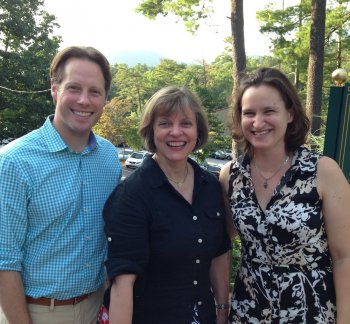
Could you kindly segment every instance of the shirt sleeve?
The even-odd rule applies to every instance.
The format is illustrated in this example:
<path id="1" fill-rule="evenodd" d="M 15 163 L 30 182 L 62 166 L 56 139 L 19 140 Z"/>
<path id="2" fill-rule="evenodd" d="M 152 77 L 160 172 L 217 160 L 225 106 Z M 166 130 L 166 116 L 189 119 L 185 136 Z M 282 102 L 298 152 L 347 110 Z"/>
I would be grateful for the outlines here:
<path id="1" fill-rule="evenodd" d="M 225 210 L 223 206 L 223 200 L 221 204 L 222 208 L 220 208 L 222 217 L 221 219 L 222 225 L 222 230 L 221 243 L 215 256 L 219 256 L 225 253 L 229 250 L 231 249 L 231 240 L 228 234 L 227 227 L 227 225 L 225 217 Z"/>
<path id="2" fill-rule="evenodd" d="M 28 223 L 27 216 L 27 207 L 28 185 L 24 178 L 24 172 L 22 172 L 19 166 L 14 162 L 12 158 L 4 155 L 0 156 L 0 239 L 0 270 L 5 270 L 22 271 L 23 248 L 26 237 Z"/>
<path id="3" fill-rule="evenodd" d="M 107 273 L 110 280 L 113 280 L 114 277 L 121 274 L 135 274 L 141 277 L 148 262 L 149 254 L 149 249 L 147 211 L 146 205 L 143 203 L 144 199 L 139 193 L 139 190 L 135 190 L 134 185 L 129 186 L 123 182 L 117 186 L 107 201 L 104 208 L 103 215 L 105 222 L 105 231 L 108 243 L 108 255 L 106 263 Z"/>
<path id="4" fill-rule="evenodd" d="M 220 220 L 222 224 L 222 230 L 221 241 L 220 243 L 216 254 L 215 257 L 219 256 L 225 253 L 229 250 L 231 249 L 232 242 L 228 234 L 226 218 L 226 211 L 224 206 L 225 206 L 223 198 L 222 188 L 215 178 L 215 186 L 212 190 L 211 199 L 216 201 L 218 206 L 217 211 L 220 211 L 219 212 L 221 216 Z M 206 210 L 206 213 L 209 213 L 209 210 Z"/>
<path id="5" fill-rule="evenodd" d="M 231 243 L 232 245 L 231 239 L 230 239 L 228 234 L 227 231 L 225 233 L 224 231 L 222 243 L 220 248 L 216 256 L 219 256 L 225 253 L 229 250 L 231 249 Z M 226 224 L 225 227 L 226 229 Z"/>

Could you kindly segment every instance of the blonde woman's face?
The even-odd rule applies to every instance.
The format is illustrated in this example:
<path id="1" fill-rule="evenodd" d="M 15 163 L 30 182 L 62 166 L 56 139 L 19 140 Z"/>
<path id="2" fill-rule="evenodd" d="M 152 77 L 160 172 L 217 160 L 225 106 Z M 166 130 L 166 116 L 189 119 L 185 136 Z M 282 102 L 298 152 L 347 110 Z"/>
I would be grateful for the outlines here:
<path id="1" fill-rule="evenodd" d="M 198 135 L 196 119 L 195 113 L 190 109 L 186 109 L 183 114 L 182 112 L 169 115 L 161 115 L 156 117 L 153 126 L 154 136 L 154 140 L 157 156 L 173 162 L 177 161 L 186 160 L 188 156 L 192 153 L 195 147 Z"/>

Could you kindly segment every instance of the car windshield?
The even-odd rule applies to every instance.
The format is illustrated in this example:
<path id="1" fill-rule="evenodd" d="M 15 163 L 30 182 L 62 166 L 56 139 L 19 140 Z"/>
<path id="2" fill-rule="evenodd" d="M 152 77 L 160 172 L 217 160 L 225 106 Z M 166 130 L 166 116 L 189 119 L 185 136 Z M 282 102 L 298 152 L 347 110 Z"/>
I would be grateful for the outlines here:
<path id="1" fill-rule="evenodd" d="M 142 159 L 144 155 L 143 153 L 142 153 L 135 152 L 131 154 L 131 157 L 137 159 Z"/>

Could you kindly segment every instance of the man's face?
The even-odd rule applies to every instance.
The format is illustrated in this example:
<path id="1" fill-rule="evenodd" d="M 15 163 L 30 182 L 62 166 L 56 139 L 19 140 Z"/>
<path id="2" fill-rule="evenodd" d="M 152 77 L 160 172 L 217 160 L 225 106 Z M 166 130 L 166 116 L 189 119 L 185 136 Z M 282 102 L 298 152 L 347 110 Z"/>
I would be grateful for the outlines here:
<path id="1" fill-rule="evenodd" d="M 69 146 L 70 141 L 74 141 L 78 138 L 88 140 L 91 129 L 99 119 L 102 113 L 106 98 L 105 85 L 103 74 L 99 66 L 90 60 L 77 58 L 71 58 L 66 63 L 64 69 L 64 77 L 59 85 L 51 81 L 51 91 L 54 102 L 56 102 L 55 116 L 53 122 L 56 129 Z"/>

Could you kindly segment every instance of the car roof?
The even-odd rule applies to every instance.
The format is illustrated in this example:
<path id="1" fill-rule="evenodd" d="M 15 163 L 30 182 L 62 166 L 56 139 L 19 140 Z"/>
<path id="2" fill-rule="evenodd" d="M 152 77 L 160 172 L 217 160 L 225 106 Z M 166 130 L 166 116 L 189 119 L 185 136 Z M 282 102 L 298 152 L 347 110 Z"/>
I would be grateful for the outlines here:
<path id="1" fill-rule="evenodd" d="M 147 151 L 135 151 L 131 154 L 134 155 L 140 155 L 153 154 Z"/>

